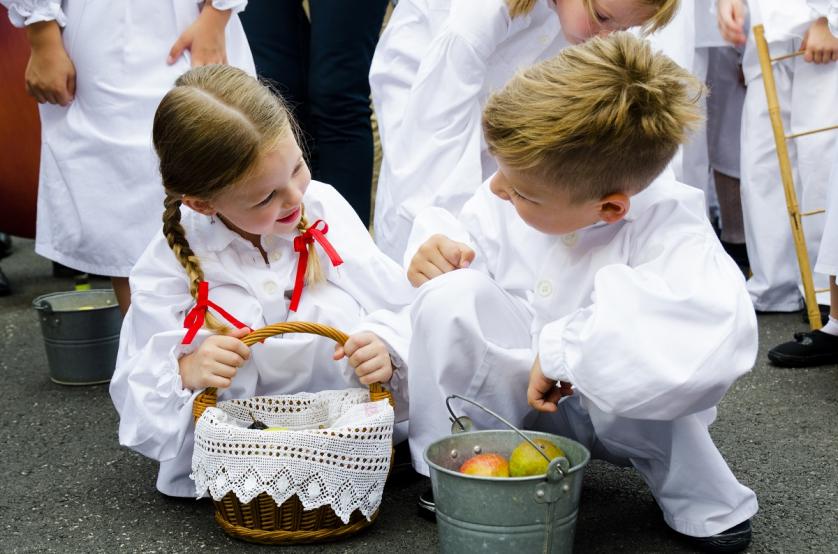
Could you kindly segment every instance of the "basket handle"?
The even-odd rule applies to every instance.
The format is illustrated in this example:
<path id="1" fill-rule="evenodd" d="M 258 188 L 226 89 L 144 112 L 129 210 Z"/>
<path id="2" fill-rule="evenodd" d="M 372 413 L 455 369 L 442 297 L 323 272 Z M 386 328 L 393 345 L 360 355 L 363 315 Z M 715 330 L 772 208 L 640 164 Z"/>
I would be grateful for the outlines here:
<path id="1" fill-rule="evenodd" d="M 270 337 L 287 333 L 303 333 L 314 334 L 330 338 L 341 345 L 345 344 L 349 337 L 346 333 L 330 326 L 309 322 L 298 322 L 294 321 L 272 324 L 253 331 L 241 339 L 244 344 L 251 346 Z M 193 406 L 193 417 L 196 422 L 206 408 L 215 406 L 217 402 L 217 389 L 209 386 L 196 397 Z M 391 393 L 383 387 L 381 383 L 373 383 L 369 385 L 371 401 L 386 399 L 393 405 L 393 398 Z"/>

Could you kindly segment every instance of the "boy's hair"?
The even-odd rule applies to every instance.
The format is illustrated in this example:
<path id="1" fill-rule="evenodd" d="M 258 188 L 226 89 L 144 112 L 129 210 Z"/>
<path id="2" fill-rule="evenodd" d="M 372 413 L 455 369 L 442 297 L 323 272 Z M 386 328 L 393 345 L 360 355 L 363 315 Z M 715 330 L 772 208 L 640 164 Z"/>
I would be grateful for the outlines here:
<path id="1" fill-rule="evenodd" d="M 596 37 L 582 44 L 565 49 L 557 55 L 520 72 L 501 90 L 490 97 L 483 113 L 483 127 L 490 152 L 507 165 L 565 188 L 574 202 L 602 198 L 617 191 L 632 194 L 641 191 L 664 169 L 691 131 L 703 119 L 699 101 L 704 88 L 698 80 L 663 54 L 653 52 L 648 42 L 624 31 L 605 37 Z"/>
<path id="2" fill-rule="evenodd" d="M 164 96 L 155 113 L 152 132 L 153 144 L 159 158 L 159 167 L 165 192 L 163 219 L 163 232 L 170 246 L 189 277 L 191 295 L 196 298 L 199 283 L 205 279 L 198 257 L 191 249 L 180 221 L 181 198 L 186 195 L 209 200 L 228 188 L 241 182 L 252 174 L 262 157 L 286 137 L 296 135 L 297 127 L 281 98 L 246 72 L 228 65 L 208 65 L 191 69 L 178 78 L 173 89 Z M 306 275 L 307 282 L 323 281 L 317 254 L 311 250 Z M 207 313 L 207 326 L 217 332 L 228 329 Z M 308 227 L 304 216 L 298 226 L 301 231 Z"/>
<path id="3" fill-rule="evenodd" d="M 656 31 L 665 26 L 670 22 L 679 8 L 680 0 L 636 0 L 639 8 L 647 8 L 655 11 L 654 15 L 644 23 L 643 28 L 644 32 L 649 33 Z M 535 6 L 537 2 L 543 0 L 506 0 L 510 16 L 513 18 L 529 13 Z M 596 20 L 596 12 L 594 4 L 594 0 L 583 0 L 590 14 L 592 20 Z"/>

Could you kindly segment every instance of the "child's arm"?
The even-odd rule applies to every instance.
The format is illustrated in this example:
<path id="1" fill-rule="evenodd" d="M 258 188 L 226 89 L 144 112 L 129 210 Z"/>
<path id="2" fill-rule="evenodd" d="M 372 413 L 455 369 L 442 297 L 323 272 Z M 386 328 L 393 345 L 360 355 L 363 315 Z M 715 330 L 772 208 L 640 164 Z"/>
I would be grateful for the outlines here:
<path id="1" fill-rule="evenodd" d="M 239 1 L 207 0 L 204 4 L 198 17 L 178 38 L 170 50 L 167 61 L 170 65 L 176 62 L 186 49 L 191 51 L 191 66 L 194 67 L 211 64 L 226 64 L 227 60 L 225 30 L 232 13 L 240 11 L 247 2 Z"/>
<path id="2" fill-rule="evenodd" d="M 828 25 L 828 21 L 826 17 L 820 17 L 813 23 L 807 31 L 800 48 L 805 52 L 804 57 L 807 62 L 822 64 L 838 61 L 838 38 L 831 33 Z"/>
<path id="3" fill-rule="evenodd" d="M 250 348 L 239 340 L 252 330 L 245 328 L 235 329 L 227 335 L 214 335 L 206 338 L 197 350 L 180 358 L 178 362 L 181 380 L 184 387 L 193 391 L 198 391 L 209 387 L 226 388 L 230 386 L 231 382 L 237 371 L 250 357 Z"/>
<path id="4" fill-rule="evenodd" d="M 459 269 L 467 268 L 474 259 L 475 251 L 466 244 L 455 241 L 443 235 L 437 234 L 428 239 L 425 243 L 421 245 L 411 261 L 407 271 L 407 275 L 410 282 L 414 287 L 418 287 L 422 284 L 445 273 Z"/>
<path id="5" fill-rule="evenodd" d="M 348 356 L 349 365 L 355 369 L 355 373 L 362 384 L 367 385 L 374 383 L 388 383 L 391 379 L 394 372 L 388 347 L 378 336 L 371 332 L 366 331 L 357 333 L 349 337 L 345 345 L 336 345 L 334 359 L 338 360 Z"/>
<path id="6" fill-rule="evenodd" d="M 741 46 L 745 44 L 746 38 L 744 27 L 747 10 L 746 3 L 742 0 L 718 0 L 717 7 L 717 15 L 719 28 L 724 39 L 735 46 Z"/>

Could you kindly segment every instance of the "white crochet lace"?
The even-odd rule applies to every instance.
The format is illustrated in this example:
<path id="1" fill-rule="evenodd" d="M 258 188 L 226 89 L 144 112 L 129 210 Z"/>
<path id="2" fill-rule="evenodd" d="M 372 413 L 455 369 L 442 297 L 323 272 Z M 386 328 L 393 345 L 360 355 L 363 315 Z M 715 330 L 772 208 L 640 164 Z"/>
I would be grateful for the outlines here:
<path id="1" fill-rule="evenodd" d="M 192 472 L 198 498 L 208 493 L 217 501 L 232 491 L 243 504 L 249 502 L 262 492 L 269 494 L 278 505 L 296 494 L 306 511 L 328 504 L 345 524 L 356 509 L 369 519 L 379 506 L 390 463 L 394 414 L 388 401 L 369 402 L 369 392 L 366 388 L 226 401 L 205 410 L 196 425 Z M 288 428 L 281 431 L 247 429 L 252 422 L 250 414 L 268 426 Z"/>

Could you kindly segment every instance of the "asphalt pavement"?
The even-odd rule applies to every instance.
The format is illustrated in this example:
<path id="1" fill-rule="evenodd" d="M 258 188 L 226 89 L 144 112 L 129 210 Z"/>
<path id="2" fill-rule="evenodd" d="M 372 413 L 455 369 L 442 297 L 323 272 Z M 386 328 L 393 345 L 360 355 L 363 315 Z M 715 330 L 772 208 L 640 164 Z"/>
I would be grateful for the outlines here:
<path id="1" fill-rule="evenodd" d="M 13 255 L 0 261 L 0 265 L 15 287 L 12 296 L 0 298 L 0 369 L 3 391 L 0 402 L 0 549 L 3 553 L 31 552 L 83 553 L 94 552 L 255 552 L 267 548 L 228 538 L 214 522 L 209 501 L 166 498 L 155 490 L 156 463 L 117 444 L 118 419 L 105 386 L 69 387 L 51 383 L 40 329 L 30 301 L 43 293 L 72 289 L 73 280 L 52 278 L 50 262 L 34 255 L 32 241 L 15 238 Z M 757 492 L 761 508 L 753 521 L 754 539 L 748 553 L 838 552 L 838 365 L 809 369 L 783 369 L 767 365 L 764 351 L 806 327 L 799 314 L 759 315 L 761 345 L 757 365 L 751 373 L 737 382 L 720 404 L 718 417 L 710 432 L 738 479 Z M 677 553 L 694 551 L 667 528 L 646 485 L 635 471 L 593 461 L 586 470 L 576 532 L 575 553 Z M 399 471 L 389 481 L 378 521 L 361 535 L 333 544 L 285 547 L 283 552 L 376 552 L 398 553 L 429 552 L 438 549 L 437 526 L 416 516 L 415 500 L 427 483 L 410 471 Z M 93 281 L 94 287 L 108 287 L 108 281 Z"/>

